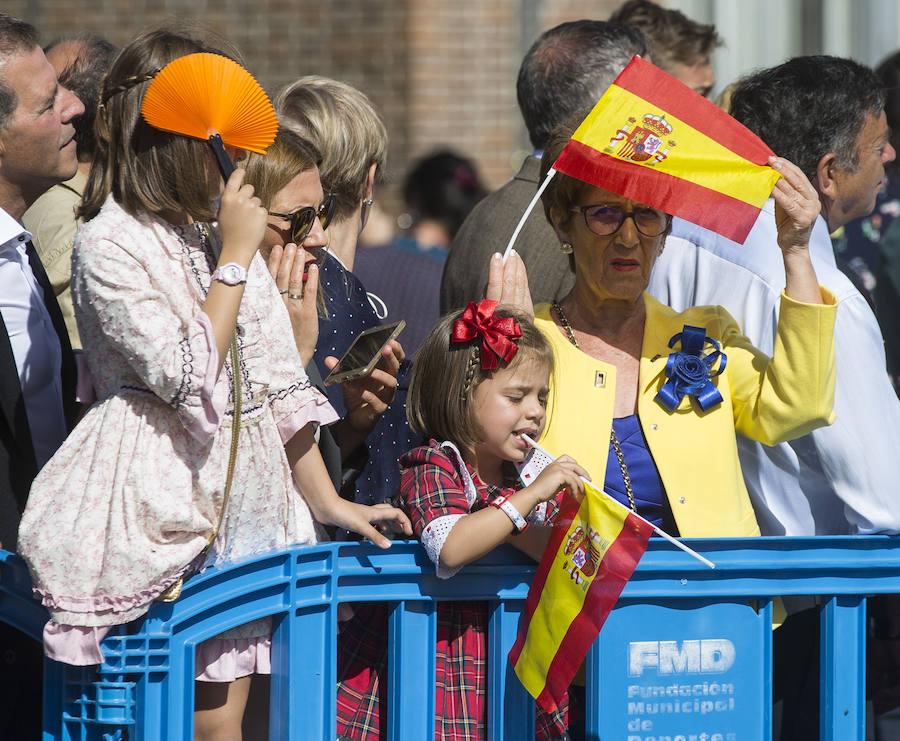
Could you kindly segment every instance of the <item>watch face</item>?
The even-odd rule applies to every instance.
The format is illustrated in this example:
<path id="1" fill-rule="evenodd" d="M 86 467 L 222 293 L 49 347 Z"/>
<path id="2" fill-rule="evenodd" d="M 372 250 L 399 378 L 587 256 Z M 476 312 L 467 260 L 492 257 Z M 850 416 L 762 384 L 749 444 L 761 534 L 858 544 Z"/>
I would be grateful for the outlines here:
<path id="1" fill-rule="evenodd" d="M 231 286 L 237 285 L 246 281 L 246 271 L 240 266 L 234 263 L 229 263 L 218 268 L 214 273 L 213 278 Z"/>

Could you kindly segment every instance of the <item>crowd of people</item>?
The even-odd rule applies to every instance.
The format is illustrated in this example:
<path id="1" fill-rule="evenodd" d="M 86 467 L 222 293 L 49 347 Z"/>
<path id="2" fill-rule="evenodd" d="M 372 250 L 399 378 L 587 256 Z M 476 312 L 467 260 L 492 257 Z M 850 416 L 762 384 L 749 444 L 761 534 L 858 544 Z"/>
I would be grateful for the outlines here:
<path id="1" fill-rule="evenodd" d="M 506 542 L 539 560 L 564 497 L 580 495 L 586 477 L 635 512 L 676 537 L 897 533 L 900 511 L 891 485 L 900 478 L 900 405 L 888 370 L 881 327 L 894 326 L 835 255 L 830 234 L 870 219 L 892 161 L 890 63 L 876 73 L 851 59 L 806 55 L 751 74 L 731 85 L 727 110 L 775 151 L 768 164 L 782 175 L 743 245 L 615 192 L 557 173 L 504 261 L 500 254 L 527 205 L 585 114 L 635 54 L 650 60 L 705 97 L 715 86 L 710 54 L 722 43 L 714 29 L 647 0 L 628 0 L 610 19 L 563 22 L 535 39 L 519 69 L 516 95 L 534 152 L 506 185 L 488 195 L 471 161 L 447 150 L 421 160 L 406 179 L 404 234 L 386 246 L 360 245 L 385 171 L 388 131 L 366 94 L 340 81 L 307 75 L 271 95 L 280 130 L 264 155 L 226 147 L 238 168 L 225 178 L 206 142 L 154 128 L 140 115 L 145 93 L 162 67 L 189 54 L 210 53 L 241 63 L 240 50 L 196 30 L 157 28 L 118 48 L 90 34 L 61 40 L 42 50 L 32 25 L 0 13 L 0 453 L 0 545 L 23 556 L 50 617 L 39 647 L 0 622 L 0 737 L 38 738 L 41 654 L 74 665 L 100 664 L 107 630 L 143 616 L 155 600 L 176 600 L 181 582 L 208 566 L 295 544 L 360 537 L 388 549 L 392 536 L 418 538 L 442 579 Z M 195 739 L 265 738 L 265 714 L 250 713 L 270 671 L 272 621 L 263 618 L 210 639 L 196 648 Z M 488 613 L 483 603 L 453 602 L 438 607 L 436 739 L 485 739 Z M 386 735 L 386 608 L 375 603 L 353 606 L 343 615 L 338 650 L 338 738 L 373 740 Z M 781 705 L 779 739 L 818 739 L 818 604 L 795 599 L 774 635 L 774 697 Z M 374 371 L 332 385 L 323 381 L 358 334 L 401 317 L 415 326 L 383 346 Z M 715 346 L 703 391 L 671 400 L 664 393 L 672 344 Z M 583 739 L 584 689 L 575 683 L 556 713 L 536 712 L 539 739 Z M 530 437 L 559 457 L 526 486 L 513 466 L 529 452 Z M 897 636 L 900 614 L 888 598 L 875 608 L 882 633 Z M 703 475 L 686 463 L 702 452 Z M 885 276 L 898 257 L 885 251 Z"/>

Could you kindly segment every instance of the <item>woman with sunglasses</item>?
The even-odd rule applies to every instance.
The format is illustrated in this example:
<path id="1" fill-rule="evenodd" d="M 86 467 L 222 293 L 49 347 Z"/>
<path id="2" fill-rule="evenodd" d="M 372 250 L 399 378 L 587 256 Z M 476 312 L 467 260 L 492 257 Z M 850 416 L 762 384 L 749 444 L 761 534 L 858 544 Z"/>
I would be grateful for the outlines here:
<path id="1" fill-rule="evenodd" d="M 772 358 L 753 347 L 723 307 L 698 306 L 679 313 L 653 299 L 646 290 L 655 261 L 664 248 L 672 217 L 625 197 L 558 173 L 542 195 L 544 210 L 575 270 L 575 286 L 562 301 L 535 306 L 536 322 L 554 345 L 557 371 L 548 414 L 551 423 L 542 443 L 553 455 L 568 454 L 577 459 L 600 485 L 623 504 L 672 534 L 690 537 L 746 537 L 760 534 L 737 456 L 736 432 L 769 445 L 798 436 L 831 422 L 834 385 L 833 330 L 836 305 L 831 292 L 819 286 L 808 252 L 808 238 L 820 205 L 815 190 L 799 169 L 785 159 L 775 158 L 769 163 L 783 175 L 774 188 L 778 234 L 787 276 Z M 580 122 L 558 126 L 541 159 L 545 176 Z"/>
<path id="2" fill-rule="evenodd" d="M 281 124 L 312 144 L 321 157 L 319 168 L 325 193 L 335 194 L 333 218 L 324 234 L 327 246 L 321 249 L 312 232 L 301 246 L 318 254 L 320 306 L 318 314 L 318 336 L 313 357 L 323 377 L 344 352 L 360 332 L 384 322 L 389 308 L 366 288 L 353 272 L 359 236 L 367 221 L 374 198 L 374 190 L 384 171 L 387 148 L 387 132 L 377 112 L 363 93 L 344 83 L 321 77 L 304 77 L 287 86 L 276 98 L 275 105 Z M 396 340 L 387 349 L 379 369 L 394 371 L 396 393 L 392 400 L 386 392 L 356 413 L 366 412 L 374 428 L 366 438 L 367 459 L 361 462 L 362 471 L 345 493 L 361 503 L 379 503 L 396 493 L 400 479 L 397 458 L 421 441 L 410 429 L 404 412 L 409 366 Z M 328 387 L 328 399 L 343 418 L 354 412 L 347 402 L 347 388 Z M 275 275 L 290 273 L 283 265 Z M 396 275 L 397 282 L 403 282 L 406 276 Z"/>
<path id="3" fill-rule="evenodd" d="M 251 154 L 246 164 L 246 181 L 254 186 L 256 194 L 269 213 L 261 251 L 290 315 L 296 344 L 310 380 L 324 392 L 319 367 L 312 360 L 318 346 L 320 317 L 331 317 L 336 323 L 340 316 L 352 313 L 329 298 L 330 291 L 320 289 L 320 278 L 328 279 L 328 272 L 319 268 L 328 258 L 327 253 L 336 197 L 324 192 L 319 176 L 320 155 L 309 142 L 283 126 L 265 156 Z M 394 341 L 383 350 L 384 361 L 370 375 L 341 384 L 338 398 L 342 401 L 341 419 L 333 425 L 320 428 L 319 447 L 333 483 L 339 489 L 357 476 L 367 457 L 365 442 L 381 415 L 393 399 L 403 352 L 398 342 Z M 331 367 L 337 360 L 327 347 L 324 353 L 325 368 Z"/>
<path id="4" fill-rule="evenodd" d="M 310 143 L 283 127 L 264 156 L 251 154 L 245 165 L 247 182 L 253 186 L 268 214 L 267 224 L 260 252 L 267 263 L 291 318 L 297 346 L 304 364 L 308 364 L 314 353 L 318 336 L 317 300 L 321 251 L 329 244 L 325 231 L 333 219 L 335 198 L 333 194 L 325 194 L 320 181 L 318 164 L 321 158 Z M 318 310 L 324 312 L 322 297 L 318 296 Z"/>

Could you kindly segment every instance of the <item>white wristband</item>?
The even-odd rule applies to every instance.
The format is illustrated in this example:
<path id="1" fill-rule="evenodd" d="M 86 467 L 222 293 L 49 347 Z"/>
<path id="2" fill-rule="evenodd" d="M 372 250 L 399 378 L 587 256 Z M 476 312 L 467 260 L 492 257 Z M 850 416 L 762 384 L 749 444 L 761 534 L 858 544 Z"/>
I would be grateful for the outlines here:
<path id="1" fill-rule="evenodd" d="M 519 533 L 523 532 L 527 528 L 529 523 L 509 500 L 507 496 L 498 496 L 489 504 L 503 511 L 510 519 Z"/>

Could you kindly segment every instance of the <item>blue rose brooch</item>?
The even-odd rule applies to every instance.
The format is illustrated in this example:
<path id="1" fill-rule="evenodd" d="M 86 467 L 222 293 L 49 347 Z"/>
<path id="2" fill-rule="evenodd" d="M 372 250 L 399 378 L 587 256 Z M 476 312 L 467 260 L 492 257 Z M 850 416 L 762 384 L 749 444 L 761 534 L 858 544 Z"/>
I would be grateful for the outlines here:
<path id="1" fill-rule="evenodd" d="M 705 328 L 685 325 L 682 331 L 671 338 L 668 343 L 669 349 L 680 341 L 682 349 L 669 354 L 665 370 L 667 381 L 654 398 L 670 412 L 674 411 L 685 395 L 693 398 L 704 412 L 713 408 L 723 401 L 723 397 L 711 380 L 724 371 L 727 359 L 718 341 L 707 336 Z M 704 349 L 709 345 L 710 349 Z"/>

